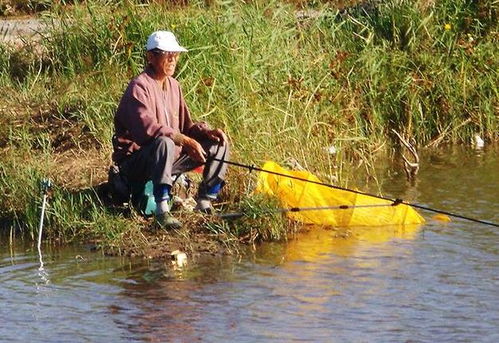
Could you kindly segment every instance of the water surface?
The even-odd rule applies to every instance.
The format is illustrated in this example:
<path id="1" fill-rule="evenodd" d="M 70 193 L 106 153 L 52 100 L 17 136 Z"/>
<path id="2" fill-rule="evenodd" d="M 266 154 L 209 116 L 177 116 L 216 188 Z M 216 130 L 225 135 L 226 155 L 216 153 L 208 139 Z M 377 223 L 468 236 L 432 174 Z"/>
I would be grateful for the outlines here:
<path id="1" fill-rule="evenodd" d="M 432 213 L 422 212 L 428 223 L 420 227 L 370 228 L 348 231 L 315 228 L 286 243 L 270 243 L 259 246 L 244 258 L 207 256 L 192 260 L 183 268 L 176 267 L 169 261 L 146 261 L 105 256 L 81 247 L 57 248 L 43 245 L 44 267 L 41 271 L 35 244 L 17 241 L 11 246 L 5 237 L 0 244 L 0 340 L 7 342 L 322 342 L 499 342 L 499 233 L 498 228 L 461 220 L 445 223 L 431 220 Z M 406 183 L 401 172 L 394 166 L 386 168 L 380 179 L 384 195 L 412 200 L 420 204 L 499 223 L 498 201 L 499 195 L 499 160 L 495 151 L 481 152 L 458 150 L 425 156 L 417 183 L 412 186 Z"/>

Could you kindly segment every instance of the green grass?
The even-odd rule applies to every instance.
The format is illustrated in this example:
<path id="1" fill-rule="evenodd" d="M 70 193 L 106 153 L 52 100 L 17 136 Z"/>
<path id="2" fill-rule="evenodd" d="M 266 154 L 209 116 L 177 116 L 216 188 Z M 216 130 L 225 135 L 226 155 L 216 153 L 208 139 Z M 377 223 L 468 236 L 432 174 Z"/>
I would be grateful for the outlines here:
<path id="1" fill-rule="evenodd" d="M 224 209 L 225 214 L 235 214 L 235 218 L 230 220 L 221 220 L 207 223 L 207 229 L 217 235 L 221 234 L 230 237 L 230 240 L 253 244 L 262 241 L 276 241 L 285 240 L 288 234 L 295 231 L 296 226 L 284 218 L 279 210 L 280 206 L 277 200 L 260 194 L 255 194 L 245 198 L 235 206 L 233 204 L 234 211 L 229 208 Z"/>
<path id="2" fill-rule="evenodd" d="M 366 167 L 373 164 L 371 153 L 392 139 L 390 129 L 395 129 L 415 139 L 419 146 L 468 142 L 476 132 L 489 141 L 497 141 L 498 75 L 497 45 L 498 41 L 497 1 L 439 1 L 433 6 L 426 6 L 424 1 L 393 0 L 382 2 L 374 9 L 364 13 L 358 8 L 339 13 L 334 7 L 314 2 L 311 6 L 321 15 L 297 20 L 295 5 L 278 1 L 245 3 L 236 1 L 216 2 L 207 7 L 204 2 L 191 2 L 188 6 L 177 7 L 159 2 L 105 1 L 86 1 L 70 7 L 54 5 L 43 15 L 50 29 L 37 47 L 15 48 L 0 44 L 0 89 L 5 96 L 5 105 L 1 105 L 1 140 L 0 184 L 8 190 L 0 205 L 1 216 L 18 218 L 19 225 L 33 235 L 37 221 L 37 184 L 42 177 L 56 178 L 61 169 L 58 157 L 68 151 L 74 151 L 77 157 L 95 153 L 104 162 L 110 154 L 114 112 L 126 83 L 143 68 L 144 43 L 151 32 L 157 29 L 171 29 L 190 51 L 181 58 L 177 74 L 194 118 L 223 128 L 231 137 L 235 159 L 249 164 L 271 159 L 281 162 L 293 157 L 310 170 L 324 177 L 347 182 L 349 169 L 344 164 L 364 159 Z M 93 194 L 77 192 L 82 186 L 72 187 L 69 182 L 58 189 L 47 226 L 49 235 L 65 238 L 102 237 L 109 241 L 119 240 L 130 220 L 109 214 Z M 243 207 L 252 182 L 246 172 L 231 169 L 226 199 Z M 275 231 L 274 219 L 259 224 L 271 231 L 258 233 L 262 239 L 283 239 L 286 235 Z M 228 230 L 236 237 L 248 235 L 256 226 L 243 223 L 239 226 L 213 228 L 220 231 Z M 102 171 L 93 179 L 89 179 L 83 188 L 90 188 L 106 176 Z M 328 155 L 324 149 L 332 145 L 339 149 L 336 155 Z"/>

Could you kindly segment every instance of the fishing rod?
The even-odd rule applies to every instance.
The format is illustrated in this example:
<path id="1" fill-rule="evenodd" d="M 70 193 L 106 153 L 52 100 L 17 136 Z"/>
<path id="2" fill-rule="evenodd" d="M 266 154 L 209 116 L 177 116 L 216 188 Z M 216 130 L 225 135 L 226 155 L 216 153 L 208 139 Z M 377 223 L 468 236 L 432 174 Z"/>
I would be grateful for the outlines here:
<path id="1" fill-rule="evenodd" d="M 216 158 L 213 157 L 209 159 L 212 160 L 247 169 L 251 172 L 256 171 L 263 172 L 292 179 L 311 183 L 326 187 L 358 194 L 372 197 L 392 202 L 398 204 L 403 204 L 424 210 L 430 211 L 436 213 L 443 214 L 457 218 L 492 226 L 499 227 L 499 224 L 462 215 L 421 205 L 409 203 L 399 198 L 393 199 L 365 192 L 355 190 L 343 187 L 298 177 L 260 168 L 253 165 L 248 165 Z"/>
<path id="2" fill-rule="evenodd" d="M 310 207 L 300 207 L 284 208 L 268 209 L 262 213 L 269 214 L 277 213 L 296 212 L 308 211 L 323 210 L 341 210 L 361 208 L 369 208 L 380 207 L 395 206 L 399 204 L 399 202 L 395 202 L 391 204 L 383 204 L 361 205 L 346 205 L 332 206 Z M 218 215 L 219 218 L 232 220 L 233 219 L 237 219 L 246 215 L 246 213 L 242 212 L 236 212 L 232 213 L 226 213 Z"/>

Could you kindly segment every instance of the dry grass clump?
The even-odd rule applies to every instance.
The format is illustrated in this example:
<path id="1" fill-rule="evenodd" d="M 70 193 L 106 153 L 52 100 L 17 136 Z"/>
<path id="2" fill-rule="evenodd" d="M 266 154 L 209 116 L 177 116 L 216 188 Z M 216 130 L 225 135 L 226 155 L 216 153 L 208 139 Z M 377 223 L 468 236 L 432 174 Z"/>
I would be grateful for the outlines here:
<path id="1" fill-rule="evenodd" d="M 30 14 L 38 12 L 47 10 L 51 8 L 53 2 L 48 0 L 0 0 L 0 15 L 5 16 L 9 16 L 23 14 Z"/>

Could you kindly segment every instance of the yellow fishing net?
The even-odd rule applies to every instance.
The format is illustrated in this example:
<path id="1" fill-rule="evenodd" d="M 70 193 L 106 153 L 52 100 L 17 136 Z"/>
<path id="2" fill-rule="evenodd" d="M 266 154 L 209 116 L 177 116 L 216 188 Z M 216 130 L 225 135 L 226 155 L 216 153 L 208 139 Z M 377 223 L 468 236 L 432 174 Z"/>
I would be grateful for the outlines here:
<path id="1" fill-rule="evenodd" d="M 423 223 L 424 219 L 412 207 L 402 204 L 391 206 L 392 202 L 378 198 L 346 191 L 264 172 L 260 172 L 256 191 L 276 196 L 280 201 L 283 208 L 329 207 L 333 206 L 386 205 L 380 207 L 316 210 L 310 210 L 286 213 L 292 219 L 309 224 L 340 226 L 369 226 L 417 224 Z M 316 182 L 320 182 L 319 178 L 306 171 L 290 171 L 281 167 L 275 162 L 267 161 L 261 169 Z"/>

